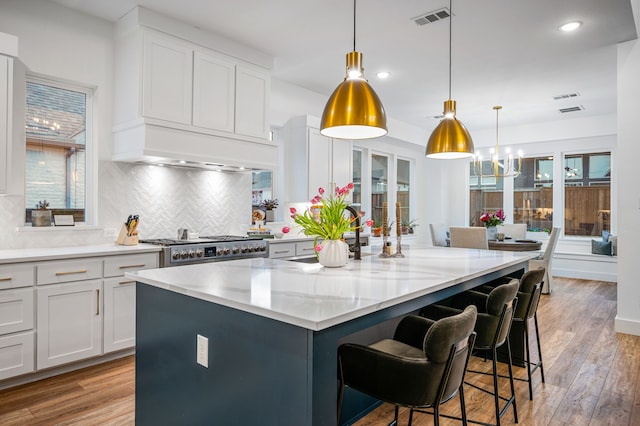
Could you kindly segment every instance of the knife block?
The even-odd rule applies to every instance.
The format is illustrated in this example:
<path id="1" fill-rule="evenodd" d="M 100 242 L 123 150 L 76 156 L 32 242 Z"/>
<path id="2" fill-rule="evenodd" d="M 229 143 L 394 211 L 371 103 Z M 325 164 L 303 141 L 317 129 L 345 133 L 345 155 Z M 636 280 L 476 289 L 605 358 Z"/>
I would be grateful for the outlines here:
<path id="1" fill-rule="evenodd" d="M 137 231 L 134 231 L 132 236 L 127 235 L 127 227 L 123 224 L 121 228 L 118 236 L 115 242 L 120 245 L 130 246 L 139 244 L 138 238 Z"/>

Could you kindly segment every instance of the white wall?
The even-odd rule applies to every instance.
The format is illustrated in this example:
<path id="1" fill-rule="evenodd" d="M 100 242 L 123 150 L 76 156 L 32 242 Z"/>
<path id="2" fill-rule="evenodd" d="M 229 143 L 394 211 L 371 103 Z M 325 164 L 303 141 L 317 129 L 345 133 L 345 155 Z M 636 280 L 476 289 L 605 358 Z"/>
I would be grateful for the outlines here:
<path id="1" fill-rule="evenodd" d="M 619 233 L 618 246 L 619 250 L 618 261 L 618 310 L 616 318 L 616 331 L 640 335 L 640 288 L 636 263 L 640 252 L 640 188 L 638 184 L 638 160 L 640 156 L 640 127 L 638 121 L 638 113 L 640 106 L 640 42 L 635 40 L 620 45 L 618 52 L 618 163 L 619 167 L 618 202 L 618 222 Z M 632 4 L 638 33 L 640 33 L 640 1 L 634 0 Z"/>

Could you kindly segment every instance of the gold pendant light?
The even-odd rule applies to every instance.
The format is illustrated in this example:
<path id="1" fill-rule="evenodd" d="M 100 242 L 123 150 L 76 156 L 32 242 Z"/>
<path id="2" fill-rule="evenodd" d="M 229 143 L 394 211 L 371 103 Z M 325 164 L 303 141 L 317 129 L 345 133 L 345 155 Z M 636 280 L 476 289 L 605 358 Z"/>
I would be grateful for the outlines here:
<path id="1" fill-rule="evenodd" d="M 354 0 L 354 32 L 353 51 L 346 55 L 347 61 L 346 78 L 334 91 L 330 97 L 323 111 L 321 122 L 321 133 L 327 137 L 343 139 L 369 139 L 387 135 L 386 115 L 380 99 L 364 77 L 364 69 L 362 65 L 362 53 L 356 51 L 356 0 Z"/>
<path id="2" fill-rule="evenodd" d="M 453 11 L 452 10 L 452 1 L 450 0 L 449 33 L 449 99 L 444 102 L 444 117 L 432 133 L 429 139 L 426 149 L 426 156 L 430 158 L 449 159 L 454 159 L 471 157 L 474 153 L 474 147 L 472 139 L 467 129 L 456 117 L 456 102 L 451 99 L 451 78 L 452 26 Z"/>

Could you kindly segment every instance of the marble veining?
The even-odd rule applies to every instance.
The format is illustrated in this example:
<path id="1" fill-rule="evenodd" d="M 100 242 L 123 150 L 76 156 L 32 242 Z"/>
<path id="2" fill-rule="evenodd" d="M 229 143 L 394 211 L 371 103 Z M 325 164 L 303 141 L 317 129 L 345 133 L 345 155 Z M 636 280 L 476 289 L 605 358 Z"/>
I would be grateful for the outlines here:
<path id="1" fill-rule="evenodd" d="M 318 264 L 307 264 L 275 259 L 245 259 L 142 271 L 125 274 L 129 278 L 151 285 L 310 329 L 320 330 L 360 316 L 434 292 L 439 290 L 525 261 L 534 257 L 536 253 L 510 252 L 433 247 L 408 247 L 404 259 L 381 259 L 376 255 L 366 256 L 360 261 L 350 261 L 345 268 L 325 268 Z"/>

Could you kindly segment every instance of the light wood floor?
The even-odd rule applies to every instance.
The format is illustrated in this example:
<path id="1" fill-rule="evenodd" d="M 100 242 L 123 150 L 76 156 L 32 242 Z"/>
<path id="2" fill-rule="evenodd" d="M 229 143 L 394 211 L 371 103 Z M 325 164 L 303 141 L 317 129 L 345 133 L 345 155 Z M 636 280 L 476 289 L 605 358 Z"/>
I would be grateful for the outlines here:
<path id="1" fill-rule="evenodd" d="M 614 319 L 616 312 L 616 286 L 610 283 L 556 278 L 553 295 L 543 297 L 538 311 L 544 358 L 546 383 L 541 384 L 539 372 L 534 377 L 534 400 L 529 402 L 526 382 L 516 382 L 519 425 L 635 425 L 640 425 L 640 337 L 614 333 Z M 134 425 L 134 357 L 127 357 L 119 360 L 0 392 L 0 425 Z M 466 386 L 465 391 L 469 419 L 492 422 L 493 403 L 490 396 Z M 359 422 L 358 426 L 386 426 L 393 417 L 393 406 L 384 404 Z M 433 425 L 432 415 L 415 414 L 414 426 Z M 455 415 L 459 413 L 459 404 L 456 398 L 443 406 L 443 412 Z M 473 357 L 471 366 L 476 369 L 489 369 L 491 364 Z M 514 425 L 511 410 L 503 417 L 503 424 Z M 487 379 L 467 374 L 467 380 L 478 382 Z M 460 425 L 457 421 L 442 419 L 442 425 Z M 406 424 L 407 410 L 401 410 L 401 425 Z M 517 375 L 524 378 L 524 369 L 516 368 Z"/>

